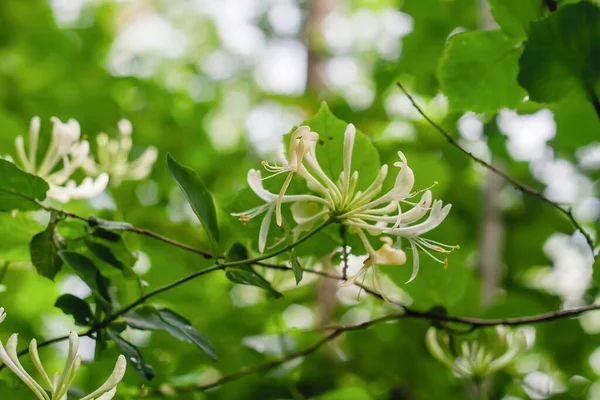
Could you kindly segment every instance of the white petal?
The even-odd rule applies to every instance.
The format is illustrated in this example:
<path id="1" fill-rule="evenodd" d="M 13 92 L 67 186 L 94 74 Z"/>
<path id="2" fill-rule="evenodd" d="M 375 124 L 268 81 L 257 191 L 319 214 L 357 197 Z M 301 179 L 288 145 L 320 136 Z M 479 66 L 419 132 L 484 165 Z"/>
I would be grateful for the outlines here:
<path id="1" fill-rule="evenodd" d="M 253 169 L 249 169 L 247 176 L 247 180 L 248 184 L 255 194 L 259 197 L 264 201 L 268 203 L 273 202 L 277 200 L 278 195 L 270 192 L 264 188 L 261 173 L 260 171 Z"/>
<path id="2" fill-rule="evenodd" d="M 413 256 L 413 270 L 411 276 L 407 282 L 405 283 L 409 283 L 411 282 L 415 279 L 418 274 L 419 270 L 419 255 L 418 250 L 414 241 L 409 239 L 409 241 L 411 248 Z"/>
<path id="3" fill-rule="evenodd" d="M 269 207 L 261 223 L 259 234 L 259 238 L 258 247 L 260 252 L 263 253 L 266 246 L 267 239 L 273 212 L 275 207 Z"/>
<path id="4" fill-rule="evenodd" d="M 402 214 L 402 224 L 408 224 L 417 221 L 424 216 L 425 216 L 428 211 L 432 201 L 432 193 L 428 189 L 423 195 L 420 201 L 416 206 Z"/>
<path id="5" fill-rule="evenodd" d="M 435 228 L 441 224 L 450 211 L 451 205 L 449 204 L 442 208 L 442 202 L 437 199 L 434 203 L 432 210 L 428 218 L 422 223 L 411 226 L 392 229 L 386 232 L 387 234 L 408 237 L 421 235 Z"/>
<path id="6" fill-rule="evenodd" d="M 119 355 L 114 369 L 112 373 L 105 383 L 96 390 L 88 395 L 82 398 L 81 400 L 90 400 L 97 396 L 113 390 L 119 384 L 123 377 L 125 373 L 126 369 L 126 360 L 123 355 Z"/>

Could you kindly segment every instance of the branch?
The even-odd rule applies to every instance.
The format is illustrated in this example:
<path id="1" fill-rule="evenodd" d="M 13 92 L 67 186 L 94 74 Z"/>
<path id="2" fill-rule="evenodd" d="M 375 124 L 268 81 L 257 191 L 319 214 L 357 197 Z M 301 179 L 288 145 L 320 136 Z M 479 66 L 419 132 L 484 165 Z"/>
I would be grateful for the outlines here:
<path id="1" fill-rule="evenodd" d="M 583 234 L 589 247 L 594 255 L 594 243 L 591 237 L 575 219 L 570 209 L 565 209 L 558 204 L 547 198 L 540 192 L 530 187 L 519 182 L 501 170 L 482 159 L 477 157 L 462 147 L 448 132 L 429 117 L 426 114 L 400 82 L 397 82 L 397 85 L 408 98 L 413 106 L 426 121 L 440 133 L 445 137 L 449 144 L 453 146 L 477 163 L 481 165 L 495 174 L 501 177 L 522 192 L 533 196 L 557 209 L 561 213 L 566 216 L 573 226 Z"/>
<path id="2" fill-rule="evenodd" d="M 183 392 L 187 391 L 206 390 L 225 384 L 256 373 L 268 371 L 294 359 L 308 355 L 313 353 L 345 332 L 364 330 L 374 325 L 385 322 L 404 319 L 419 319 L 436 320 L 442 322 L 454 322 L 478 327 L 502 325 L 509 325 L 513 326 L 552 321 L 558 319 L 577 315 L 590 310 L 600 309 L 600 304 L 526 317 L 502 319 L 483 319 L 450 317 L 437 314 L 420 312 L 408 310 L 402 313 L 391 314 L 354 325 L 345 325 L 331 326 L 323 329 L 331 332 L 310 346 L 277 359 L 264 363 L 242 368 L 230 374 L 224 376 L 208 384 L 183 386 L 175 389 Z"/>

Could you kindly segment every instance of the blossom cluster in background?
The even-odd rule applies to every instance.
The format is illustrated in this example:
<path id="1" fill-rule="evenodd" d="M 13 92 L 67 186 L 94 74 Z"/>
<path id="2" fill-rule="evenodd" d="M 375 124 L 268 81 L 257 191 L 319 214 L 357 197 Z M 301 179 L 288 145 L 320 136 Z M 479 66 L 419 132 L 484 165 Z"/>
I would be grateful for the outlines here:
<path id="1" fill-rule="evenodd" d="M 143 154 L 133 161 L 129 161 L 129 154 L 132 147 L 132 126 L 128 120 L 122 119 L 118 125 L 120 138 L 111 140 L 105 132 L 97 136 L 97 162 L 90 152 L 90 143 L 82 138 L 80 125 L 75 119 L 69 119 L 66 123 L 55 117 L 50 118 L 53 125 L 50 141 L 42 159 L 38 163 L 38 153 L 40 134 L 40 118 L 36 116 L 31 120 L 27 147 L 22 136 L 16 137 L 17 162 L 25 171 L 39 176 L 48 182 L 50 188 L 46 196 L 63 203 L 77 199 L 89 199 L 97 196 L 105 190 L 110 181 L 114 187 L 124 180 L 142 180 L 149 175 L 157 157 L 157 148 L 148 147 Z M 78 182 L 72 176 L 80 169 L 87 175 Z"/>

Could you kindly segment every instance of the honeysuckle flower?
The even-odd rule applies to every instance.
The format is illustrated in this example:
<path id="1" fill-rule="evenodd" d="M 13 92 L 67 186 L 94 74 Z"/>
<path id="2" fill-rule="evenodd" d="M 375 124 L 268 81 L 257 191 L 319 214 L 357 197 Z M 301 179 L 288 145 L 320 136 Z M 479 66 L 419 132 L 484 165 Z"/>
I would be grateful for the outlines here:
<path id="1" fill-rule="evenodd" d="M 282 222 L 281 205 L 285 194 L 294 175 L 295 174 L 305 175 L 306 171 L 302 163 L 304 158 L 314 147 L 319 137 L 317 133 L 311 131 L 308 126 L 301 126 L 293 132 L 290 142 L 287 164 L 281 166 L 275 165 L 271 165 L 265 160 L 262 164 L 267 171 L 271 172 L 273 176 L 283 173 L 288 173 L 277 198 L 276 207 L 276 219 L 277 225 L 281 226 Z"/>
<path id="2" fill-rule="evenodd" d="M 281 196 L 270 192 L 264 188 L 260 171 L 252 169 L 248 171 L 247 180 L 250 187 L 257 196 L 265 202 L 264 204 L 239 213 L 232 213 L 231 215 L 239 217 L 242 223 L 246 223 L 258 215 L 265 213 L 261 224 L 259 236 L 259 251 L 263 252 L 265 248 L 273 212 L 282 203 L 292 202 L 313 201 L 319 203 L 325 203 L 323 199 L 316 196 L 308 195 L 285 195 Z"/>
<path id="3" fill-rule="evenodd" d="M 0 323 L 2 323 L 6 317 L 6 314 L 3 307 L 0 307 Z"/>
<path id="4" fill-rule="evenodd" d="M 268 192 L 262 187 L 260 173 L 251 169 L 248 175 L 248 183 L 252 189 L 266 204 L 241 213 L 233 214 L 239 216 L 243 223 L 255 216 L 266 212 L 259 236 L 259 251 L 264 250 L 273 209 L 277 216 L 277 224 L 281 225 L 281 204 L 292 201 L 292 212 L 297 223 L 296 232 L 303 230 L 317 221 L 329 218 L 348 227 L 350 232 L 358 235 L 369 256 L 360 272 L 349 278 L 343 285 L 351 285 L 362 274 L 372 267 L 379 265 L 402 265 L 406 263 L 406 253 L 393 247 L 394 240 L 405 238 L 409 243 L 413 256 L 413 271 L 408 283 L 417 277 L 419 269 L 419 250 L 423 251 L 433 259 L 447 267 L 447 258 L 441 259 L 433 255 L 432 251 L 445 254 L 450 253 L 459 246 L 451 246 L 421 237 L 441 224 L 450 211 L 451 205 L 443 205 L 440 200 L 433 200 L 430 190 L 413 190 L 414 174 L 402 152 L 398 152 L 399 161 L 393 163 L 398 169 L 393 187 L 381 195 L 384 182 L 388 174 L 389 166 L 383 165 L 372 183 L 363 191 L 357 189 L 359 171 L 352 171 L 352 157 L 356 134 L 355 126 L 348 124 L 344 135 L 343 158 L 343 169 L 339 177 L 329 177 L 322 169 L 317 158 L 316 147 L 319 135 L 305 126 L 298 128 L 292 135 L 288 155 L 289 160 L 285 166 L 274 166 L 263 161 L 264 168 L 272 174 L 289 173 L 278 195 Z M 308 189 L 315 194 L 289 196 L 285 195 L 294 174 L 306 180 Z M 384 246 L 376 250 L 371 244 L 367 234 L 373 236 L 383 235 Z M 319 203 L 312 214 L 305 213 L 306 207 L 297 204 L 311 201 Z M 421 199 L 416 203 L 411 200 L 422 193 Z"/>
<path id="5" fill-rule="evenodd" d="M 95 197 L 104 190 L 108 182 L 108 175 L 100 173 L 95 180 L 87 178 L 78 186 L 74 180 L 69 179 L 72 174 L 86 163 L 89 155 L 89 143 L 84 140 L 80 140 L 81 134 L 79 123 L 73 119 L 69 119 L 65 124 L 56 117 L 51 118 L 53 125 L 51 140 L 44 157 L 38 166 L 37 153 L 39 141 L 40 123 L 39 117 L 34 117 L 31 121 L 29 130 L 28 147 L 26 152 L 24 137 L 18 136 L 15 141 L 18 159 L 22 168 L 27 172 L 40 176 L 47 181 L 50 187 L 47 196 L 61 202 L 66 202 L 72 199 L 82 199 Z M 60 165 L 60 169 L 56 168 Z"/>
<path id="6" fill-rule="evenodd" d="M 119 137 L 115 139 L 111 139 L 107 134 L 103 133 L 99 134 L 96 139 L 97 145 L 97 153 L 98 163 L 92 158 L 88 158 L 83 165 L 83 169 L 92 176 L 98 176 L 106 172 L 110 177 L 111 185 L 116 186 L 120 184 L 123 180 L 141 180 L 147 177 L 150 173 L 159 153 L 155 147 L 149 147 L 135 160 L 129 162 L 129 156 L 132 146 L 132 127 L 131 122 L 125 119 L 121 119 L 118 123 Z"/>
<path id="7" fill-rule="evenodd" d="M 456 377 L 481 380 L 505 367 L 526 348 L 526 338 L 524 333 L 520 330 L 512 332 L 501 326 L 497 326 L 493 339 L 486 342 L 475 340 L 463 341 L 460 346 L 460 352 L 457 356 L 451 347 L 451 340 L 445 331 L 440 331 L 433 327 L 429 328 L 426 337 L 426 344 L 431 354 L 449 368 Z"/>
<path id="8" fill-rule="evenodd" d="M 34 338 L 31 342 L 29 348 L 30 355 L 35 368 L 40 375 L 47 391 L 26 371 L 20 362 L 17 354 L 18 334 L 11 335 L 6 343 L 6 349 L 0 341 L 0 360 L 28 386 L 39 400 L 67 400 L 67 392 L 72 383 L 81 364 L 81 356 L 78 355 L 79 339 L 77 333 L 71 332 L 69 336 L 69 345 L 67 358 L 62 373 L 55 373 L 51 378 L 43 366 L 39 357 L 37 343 Z M 126 368 L 126 360 L 124 356 L 120 355 L 110 376 L 101 386 L 79 400 L 109 400 L 113 398 L 116 392 L 116 388 L 124 376 Z M 4 319 L 5 315 L 2 308 L 0 311 L 0 322 Z"/>

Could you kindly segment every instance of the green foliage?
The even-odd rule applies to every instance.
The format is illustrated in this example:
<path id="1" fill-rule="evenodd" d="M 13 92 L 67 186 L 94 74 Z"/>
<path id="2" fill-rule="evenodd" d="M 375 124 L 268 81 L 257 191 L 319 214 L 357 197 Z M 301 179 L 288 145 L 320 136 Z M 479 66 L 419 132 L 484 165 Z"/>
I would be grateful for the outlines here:
<path id="1" fill-rule="evenodd" d="M 530 22 L 539 20 L 544 17 L 547 12 L 544 7 L 543 2 L 536 0 L 489 0 L 490 8 L 495 20 L 507 36 L 518 38 L 524 38 L 528 37 Z"/>
<path id="2" fill-rule="evenodd" d="M 220 239 L 219 229 L 215 205 L 212 195 L 206 188 L 196 173 L 190 169 L 179 164 L 169 155 L 167 157 L 167 166 L 170 174 L 185 195 L 194 212 L 202 224 L 211 243 L 214 252 L 218 251 L 218 243 Z"/>
<path id="3" fill-rule="evenodd" d="M 177 339 L 195 345 L 213 359 L 216 360 L 217 356 L 214 348 L 203 335 L 196 330 L 187 319 L 166 308 L 161 308 L 157 309 L 151 306 L 143 306 L 127 313 L 123 316 L 123 320 L 130 326 L 136 329 L 147 330 L 161 330 L 167 332 Z"/>
<path id="4" fill-rule="evenodd" d="M 54 224 L 49 224 L 47 229 L 37 234 L 31 239 L 30 246 L 30 250 L 31 262 L 39 274 L 52 280 L 54 280 L 62 265 L 62 260 L 58 253 L 60 249 L 60 244 Z"/>
<path id="5" fill-rule="evenodd" d="M 124 339 L 116 332 L 108 328 L 107 333 L 109 338 L 117 344 L 126 358 L 129 364 L 133 366 L 136 372 L 143 376 L 146 381 L 150 381 L 155 377 L 155 372 L 152 366 L 146 363 L 142 355 L 136 347 Z"/>
<path id="6" fill-rule="evenodd" d="M 35 202 L 44 200 L 49 187 L 47 183 L 41 178 L 35 175 L 30 174 L 20 169 L 14 164 L 4 159 L 0 159 L 0 177 L 3 177 L 0 181 L 0 211 L 9 211 L 16 210 L 27 211 L 39 209 L 41 207 Z"/>
<path id="7" fill-rule="evenodd" d="M 255 272 L 251 265 L 245 264 L 228 267 L 226 268 L 226 277 L 234 283 L 255 286 L 264 289 L 273 297 L 278 298 L 282 296 L 282 294 L 273 289 L 270 283 L 259 274 Z M 248 253 L 245 247 L 239 243 L 235 243 L 227 253 L 226 258 L 227 262 L 234 261 L 241 261 L 249 258 Z"/>
<path id="8" fill-rule="evenodd" d="M 457 344 L 473 328 L 475 338 L 484 330 L 442 319 L 462 316 L 487 320 L 537 315 L 597 301 L 600 284 L 600 265 L 573 234 L 578 229 L 554 207 L 510 186 L 454 147 L 414 111 L 394 83 L 400 79 L 428 115 L 463 146 L 529 188 L 556 199 L 593 238 L 598 238 L 598 167 L 580 162 L 599 141 L 598 93 L 600 17 L 596 1 L 489 0 L 490 12 L 501 30 L 489 30 L 485 5 L 478 0 L 352 1 L 325 17 L 322 32 L 316 28 L 313 2 L 288 1 L 300 14 L 299 34 L 278 32 L 278 4 L 261 3 L 242 25 L 267 45 L 243 48 L 243 54 L 225 38 L 234 29 L 186 4 L 161 3 L 148 14 L 186 36 L 189 51 L 182 57 L 163 57 L 164 49 L 139 52 L 121 49 L 121 34 L 140 28 L 127 3 L 84 2 L 78 19 L 70 24 L 53 1 L 0 1 L 0 155 L 18 159 L 13 144 L 34 114 L 43 119 L 38 158 L 49 143 L 48 117 L 77 118 L 94 154 L 98 132 L 119 135 L 113 127 L 121 117 L 133 121 L 131 160 L 152 144 L 168 157 L 166 165 L 158 161 L 147 180 L 122 182 L 91 201 L 75 200 L 62 204 L 47 196 L 49 184 L 0 158 L 0 257 L 1 305 L 9 315 L 0 326 L 2 344 L 15 331 L 23 341 L 38 337 L 38 342 L 66 335 L 73 321 L 96 342 L 95 360 L 82 365 L 71 398 L 103 382 L 120 352 L 128 358 L 128 371 L 115 398 L 248 399 L 474 399 L 471 383 L 459 380 L 427 352 L 423 337 L 431 325 L 444 329 Z M 400 150 L 415 173 L 415 191 L 432 186 L 433 197 L 453 206 L 445 222 L 424 237 L 461 247 L 448 256 L 448 268 L 420 252 L 420 274 L 408 285 L 413 257 L 405 240 L 400 243 L 408 258 L 404 265 L 377 266 L 382 285 L 370 273 L 357 281 L 368 289 L 342 288 L 341 226 L 332 223 L 289 251 L 278 252 L 310 231 L 310 227 L 293 237 L 294 218 L 288 204 L 284 204 L 282 228 L 271 222 L 266 250 L 256 255 L 262 214 L 244 224 L 219 209 L 237 213 L 265 203 L 245 183 L 248 169 L 262 169 L 260 162 L 279 163 L 283 150 L 271 144 L 301 119 L 321 136 L 315 151 L 324 171 L 336 182 L 343 167 L 343 137 L 349 122 L 358 128 L 352 167 L 359 172 L 358 188 L 365 190 L 385 162 L 390 168 L 381 192 L 391 189 Z M 600 382 L 593 366 L 598 328 L 595 314 L 528 324 L 536 339 L 520 360 L 484 383 L 490 398 L 529 398 L 526 375 L 541 372 L 557 380 L 567 392 L 543 395 L 549 399 L 588 398 Z M 505 107 L 528 115 L 546 107 L 552 111 L 557 130 L 541 156 L 547 164 L 515 160 L 514 145 L 537 138 L 536 132 L 507 135 L 496 114 Z M 299 42 L 305 45 L 307 85 L 305 93 L 287 94 L 267 87 L 260 72 L 275 47 Z M 0 373 L 0 399 L 24 399 L 24 385 L 8 371 Z M 351 270 L 362 267 L 367 252 L 357 235 L 346 231 Z M 372 294 L 380 291 L 415 313 L 371 325 L 362 323 L 401 312 L 400 307 Z M 465 111 L 475 112 L 484 125 L 482 136 L 457 123 Z M 50 346 L 39 352 L 52 365 L 62 365 L 65 356 Z M 227 78 L 213 76 L 209 57 L 227 59 L 221 72 L 232 71 Z M 305 181 L 294 175 L 287 194 L 307 194 Z M 286 174 L 262 180 L 266 189 L 277 194 Z M 322 338 L 344 327 L 352 327 L 325 344 Z M 251 264 L 245 261 L 276 252 L 276 256 Z M 568 279 L 555 279 L 555 272 L 569 268 Z M 574 297 L 561 292 L 571 285 L 580 289 Z M 568 191 L 555 185 L 568 173 Z M 368 236 L 376 250 L 381 246 L 380 236 Z M 64 209 L 44 224 L 51 209 Z M 73 178 L 79 183 L 86 175 L 80 169 Z M 290 134 L 283 137 L 286 158 Z M 388 32 L 404 32 L 390 40 Z M 403 212 L 413 205 L 401 202 Z"/>
<path id="9" fill-rule="evenodd" d="M 59 297 L 55 303 L 55 307 L 61 309 L 64 313 L 73 317 L 76 323 L 85 326 L 91 326 L 94 322 L 94 317 L 91 309 L 88 303 L 81 299 L 71 294 L 66 294 Z"/>
<path id="10" fill-rule="evenodd" d="M 3 240 L 0 240 L 0 253 L 4 261 L 26 261 L 30 259 L 30 242 L 33 236 L 44 228 L 35 220 L 31 214 L 25 213 L 18 213 L 14 215 L 10 213 L 0 213 L 0 236 Z"/>
<path id="11" fill-rule="evenodd" d="M 600 66 L 600 9 L 595 5 L 585 1 L 577 4 L 565 6 L 543 20 L 532 24 L 530 37 L 525 44 L 523 54 L 519 61 L 519 82 L 529 93 L 531 99 L 540 102 L 555 102 L 572 95 L 582 94 L 596 96 L 600 75 L 599 64 Z"/>
<path id="12" fill-rule="evenodd" d="M 439 64 L 437 74 L 441 88 L 448 97 L 451 111 L 471 111 L 479 113 L 494 112 L 504 107 L 515 107 L 523 101 L 525 93 L 516 82 L 516 77 L 519 71 L 518 60 L 522 50 L 518 45 L 519 40 L 507 37 L 500 31 L 475 31 L 456 34 L 449 39 Z"/>

